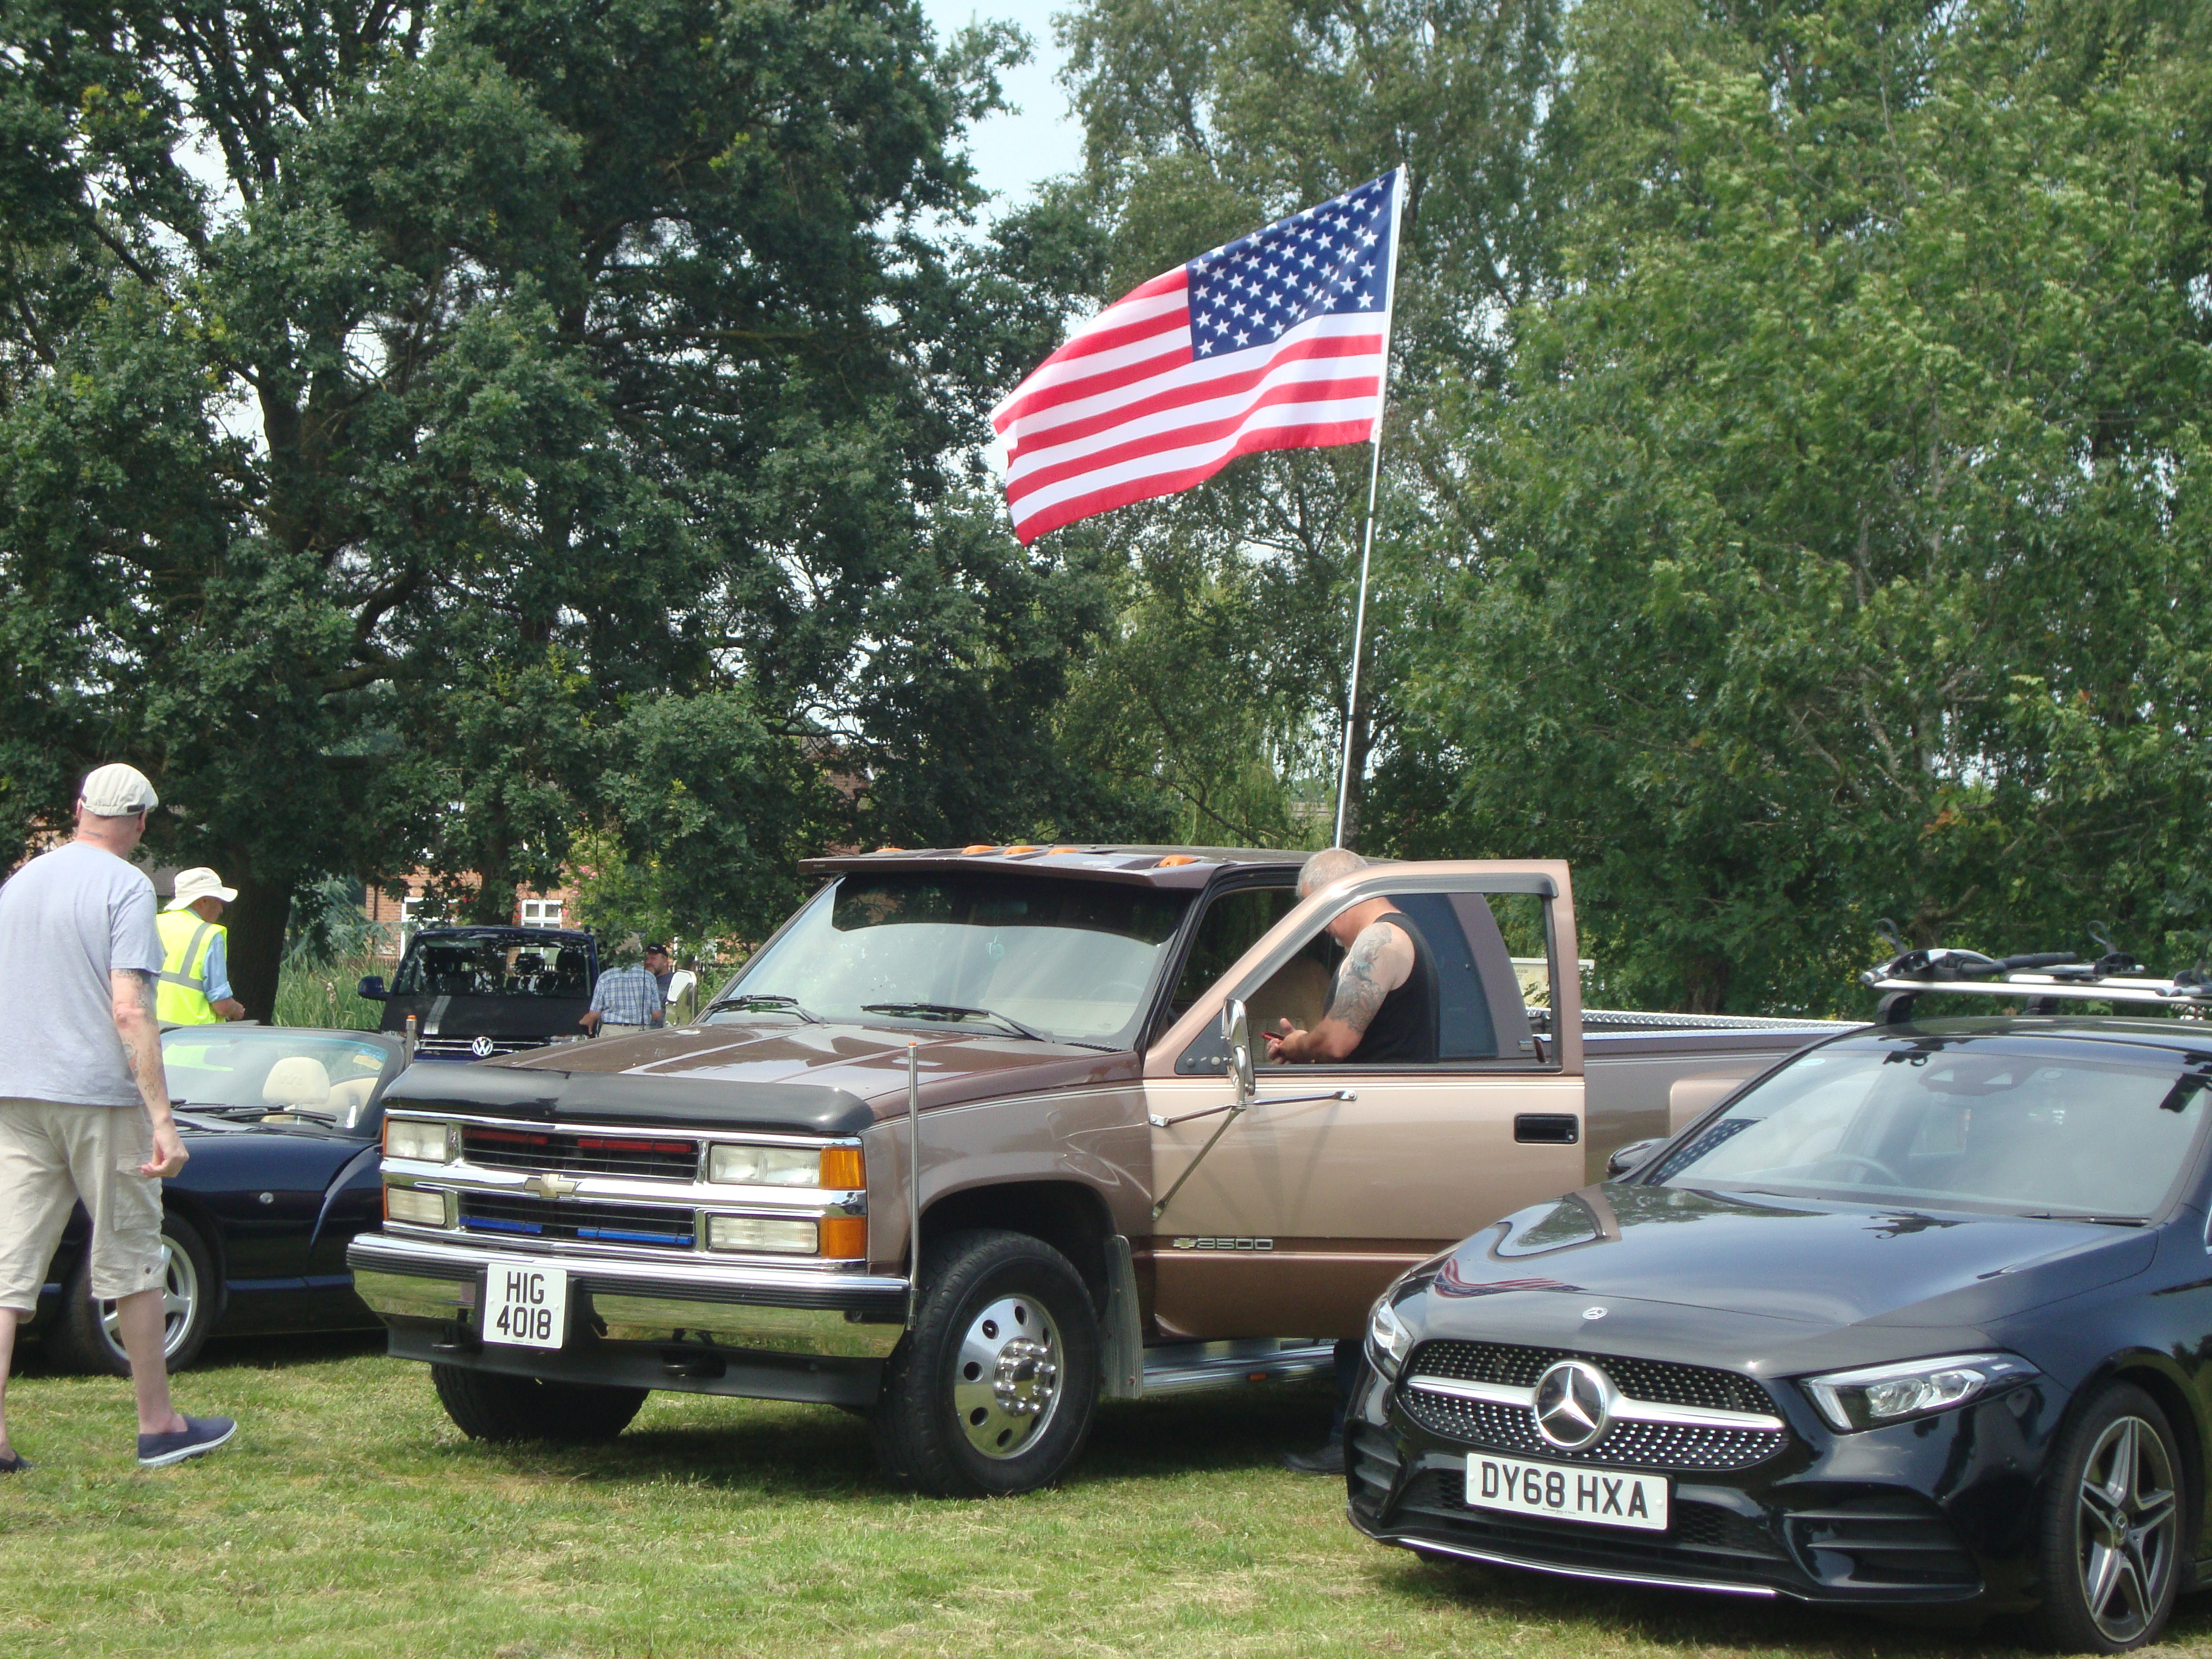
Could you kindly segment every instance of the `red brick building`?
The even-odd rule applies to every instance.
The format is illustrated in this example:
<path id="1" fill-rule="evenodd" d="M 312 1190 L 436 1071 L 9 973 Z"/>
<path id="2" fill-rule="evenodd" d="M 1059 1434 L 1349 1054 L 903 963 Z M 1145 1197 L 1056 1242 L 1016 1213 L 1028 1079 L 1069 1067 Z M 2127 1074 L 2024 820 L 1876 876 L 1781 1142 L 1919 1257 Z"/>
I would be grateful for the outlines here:
<path id="1" fill-rule="evenodd" d="M 362 906 L 368 919 L 385 927 L 386 957 L 395 961 L 419 925 L 465 920 L 449 911 L 441 911 L 429 895 L 434 879 L 427 872 L 416 871 L 392 884 L 368 886 Z M 518 888 L 507 920 L 516 926 L 553 927 L 574 925 L 574 905 L 576 895 L 572 878 L 550 890 Z"/>

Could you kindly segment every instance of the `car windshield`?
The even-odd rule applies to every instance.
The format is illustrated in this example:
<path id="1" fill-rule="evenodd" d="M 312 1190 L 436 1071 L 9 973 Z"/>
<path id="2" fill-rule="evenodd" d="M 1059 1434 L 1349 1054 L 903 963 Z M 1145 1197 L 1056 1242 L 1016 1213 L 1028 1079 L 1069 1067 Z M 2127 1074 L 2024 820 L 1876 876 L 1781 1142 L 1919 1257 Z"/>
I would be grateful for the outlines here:
<path id="1" fill-rule="evenodd" d="M 295 1115 L 350 1129 L 359 1125 L 368 1109 L 389 1052 L 381 1043 L 324 1032 L 217 1026 L 176 1027 L 163 1034 L 162 1054 L 169 1094 L 179 1104 Z"/>
<path id="2" fill-rule="evenodd" d="M 1903 1036 L 1837 1042 L 1809 1051 L 1785 1065 L 1671 1152 L 1650 1179 L 1673 1187 L 1762 1191 L 1943 1207 L 2124 1220 L 2154 1216 L 2186 1170 L 2203 1115 L 2212 1056 L 2093 1042 Z"/>
<path id="3" fill-rule="evenodd" d="M 889 873 L 842 878 L 810 903 L 783 935 L 752 959 L 721 997 L 757 999 L 744 1007 L 708 1015 L 714 1021 L 758 1014 L 781 1001 L 819 1019 L 917 1019 L 979 1032 L 995 1031 L 1118 1047 L 1132 1043 L 1147 996 L 1188 899 L 1187 895 L 1065 878 Z"/>
<path id="4" fill-rule="evenodd" d="M 419 939 L 409 952 L 393 982 L 393 995 L 448 995 L 581 999 L 590 995 L 588 953 L 581 945 L 534 939 L 526 936 L 469 936 Z"/>

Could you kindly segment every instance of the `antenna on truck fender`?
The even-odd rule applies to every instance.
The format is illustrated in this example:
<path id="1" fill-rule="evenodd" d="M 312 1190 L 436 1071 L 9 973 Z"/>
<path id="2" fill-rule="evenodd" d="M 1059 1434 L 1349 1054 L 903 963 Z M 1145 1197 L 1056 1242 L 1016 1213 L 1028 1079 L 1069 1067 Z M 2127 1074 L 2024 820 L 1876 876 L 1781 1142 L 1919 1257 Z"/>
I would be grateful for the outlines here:
<path id="1" fill-rule="evenodd" d="M 910 1249 L 908 1297 L 905 1325 L 909 1333 L 915 1328 L 917 1316 L 921 1265 L 921 1195 L 918 1069 L 918 1042 L 910 1041 L 908 1046 L 908 1115 L 909 1139 L 908 1159 Z"/>

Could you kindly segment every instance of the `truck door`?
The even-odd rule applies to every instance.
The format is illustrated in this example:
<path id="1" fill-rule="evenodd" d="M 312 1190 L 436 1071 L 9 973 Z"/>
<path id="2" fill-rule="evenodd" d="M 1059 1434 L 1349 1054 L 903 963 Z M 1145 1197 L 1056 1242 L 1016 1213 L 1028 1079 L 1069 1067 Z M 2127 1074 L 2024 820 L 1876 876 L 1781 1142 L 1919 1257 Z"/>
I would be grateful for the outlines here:
<path id="1" fill-rule="evenodd" d="M 1156 1220 L 1151 1255 L 1156 1317 L 1164 1338 L 1358 1335 L 1373 1299 L 1396 1274 L 1506 1212 L 1582 1183 L 1582 1115 L 1577 988 L 1559 969 L 1575 961 L 1565 875 L 1430 865 L 1383 869 L 1299 904 L 1194 1001 L 1148 1057 L 1146 1091 L 1152 1129 L 1155 1193 L 1167 1193 L 1222 1125 L 1219 1115 L 1174 1120 L 1231 1100 L 1218 1009 L 1231 996 L 1248 1004 L 1254 1033 L 1281 1017 L 1309 1028 L 1326 1009 L 1339 954 L 1324 925 L 1349 905 L 1388 896 L 1425 935 L 1439 975 L 1440 1056 L 1433 1065 L 1261 1065 L 1255 1103 L 1225 1129 Z M 1269 1098 L 1334 1091 L 1355 1096 L 1270 1106 Z"/>

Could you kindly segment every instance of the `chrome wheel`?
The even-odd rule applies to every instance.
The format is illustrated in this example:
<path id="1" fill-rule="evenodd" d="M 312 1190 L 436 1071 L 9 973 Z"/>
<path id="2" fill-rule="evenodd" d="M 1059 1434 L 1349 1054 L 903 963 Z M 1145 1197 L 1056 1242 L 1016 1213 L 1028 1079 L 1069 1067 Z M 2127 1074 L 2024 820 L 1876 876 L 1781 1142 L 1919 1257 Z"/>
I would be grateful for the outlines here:
<path id="1" fill-rule="evenodd" d="M 2137 1416 L 2120 1416 L 2102 1431 L 2086 1462 L 2076 1507 L 2075 1556 L 2084 1601 L 2094 1625 L 2106 1639 L 2122 1645 L 2142 1638 L 2165 1602 L 2177 1547 L 2179 1511 L 2173 1473 L 2163 1438 L 2151 1425 Z"/>
<path id="2" fill-rule="evenodd" d="M 191 1333 L 201 1292 L 199 1277 L 190 1255 L 166 1237 L 163 1242 L 164 1359 L 173 1359 Z M 120 1331 L 117 1301 L 105 1298 L 98 1303 L 100 1328 L 108 1344 L 118 1356 L 127 1357 Z"/>
<path id="3" fill-rule="evenodd" d="M 953 1404 L 969 1442 L 979 1453 L 996 1460 L 1015 1456 L 1036 1439 L 1053 1418 L 1060 1395 L 1061 1342 L 1055 1324 L 1039 1302 L 1026 1297 L 1006 1297 L 992 1302 L 977 1315 L 964 1334 L 955 1361 Z"/>

